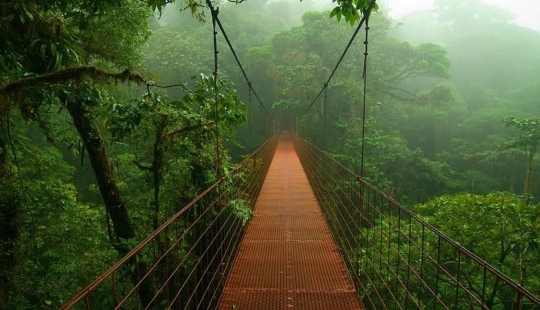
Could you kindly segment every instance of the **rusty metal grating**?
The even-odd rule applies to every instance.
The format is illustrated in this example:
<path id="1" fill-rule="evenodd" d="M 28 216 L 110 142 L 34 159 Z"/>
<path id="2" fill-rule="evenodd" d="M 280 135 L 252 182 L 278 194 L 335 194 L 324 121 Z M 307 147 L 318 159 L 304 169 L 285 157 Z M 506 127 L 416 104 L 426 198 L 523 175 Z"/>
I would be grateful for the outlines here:
<path id="1" fill-rule="evenodd" d="M 218 309 L 227 310 L 233 309 L 242 310 L 283 309 L 307 309 L 311 310 L 324 309 L 362 309 L 360 300 L 331 236 L 318 204 L 290 139 L 281 138 L 254 210 L 255 215 L 249 225 Z"/>

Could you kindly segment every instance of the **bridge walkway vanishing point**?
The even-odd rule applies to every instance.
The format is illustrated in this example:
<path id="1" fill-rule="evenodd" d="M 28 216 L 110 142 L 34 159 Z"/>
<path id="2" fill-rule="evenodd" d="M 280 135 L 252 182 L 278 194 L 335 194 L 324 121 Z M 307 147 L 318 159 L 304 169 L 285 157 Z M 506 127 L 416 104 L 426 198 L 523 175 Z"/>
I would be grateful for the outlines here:
<path id="1" fill-rule="evenodd" d="M 240 310 L 287 309 L 341 309 L 361 309 L 361 302 L 330 233 L 329 229 L 290 138 L 281 137 L 264 183 L 254 209 L 254 216 L 249 224 L 219 306 L 223 310 L 236 309 Z"/>

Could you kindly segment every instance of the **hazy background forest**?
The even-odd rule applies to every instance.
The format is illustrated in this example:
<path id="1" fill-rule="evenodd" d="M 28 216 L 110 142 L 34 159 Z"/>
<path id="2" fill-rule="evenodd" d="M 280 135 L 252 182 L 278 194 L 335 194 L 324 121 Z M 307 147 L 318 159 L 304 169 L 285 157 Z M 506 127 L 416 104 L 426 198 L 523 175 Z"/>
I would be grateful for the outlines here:
<path id="1" fill-rule="evenodd" d="M 55 309 L 115 260 L 216 179 L 213 94 L 213 48 L 212 25 L 173 4 L 153 13 L 142 1 L 122 0 L 122 7 L 89 8 L 62 1 L 65 5 L 17 1 L 0 5 L 0 86 L 76 66 L 91 66 L 100 70 L 137 72 L 138 76 L 126 74 L 104 78 L 105 82 L 76 78 L 66 85 L 35 84 L 0 98 L 0 149 L 0 309 Z M 436 0 L 432 10 L 415 13 L 401 20 L 390 19 L 383 1 L 370 20 L 365 160 L 366 179 L 437 226 L 536 294 L 540 293 L 538 240 L 540 229 L 540 171 L 536 154 L 540 138 L 540 32 L 513 24 L 511 13 L 477 0 Z M 291 130 L 297 126 L 301 135 L 357 172 L 360 166 L 362 99 L 363 39 L 357 39 L 328 88 L 326 112 L 320 99 L 308 113 L 304 112 L 327 78 L 355 28 L 329 17 L 331 7 L 322 2 L 289 0 L 273 1 L 248 1 L 238 4 L 222 3 L 219 15 L 228 35 L 269 115 L 253 97 L 222 36 L 218 36 L 220 97 L 225 103 L 219 111 L 223 172 L 278 130 Z M 115 196 L 106 201 L 100 192 L 101 180 L 115 179 Z M 104 206 L 123 206 L 117 215 L 107 216 Z M 139 76 L 152 83 L 135 83 Z M 91 77 L 100 76 L 100 71 L 92 71 Z"/>

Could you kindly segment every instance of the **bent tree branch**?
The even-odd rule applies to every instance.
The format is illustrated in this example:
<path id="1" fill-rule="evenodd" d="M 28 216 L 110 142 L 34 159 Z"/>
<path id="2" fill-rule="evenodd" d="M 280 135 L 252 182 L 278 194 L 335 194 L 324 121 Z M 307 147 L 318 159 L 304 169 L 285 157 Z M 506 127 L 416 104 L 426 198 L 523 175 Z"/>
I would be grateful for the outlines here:
<path id="1" fill-rule="evenodd" d="M 127 69 L 119 73 L 113 73 L 91 66 L 85 66 L 83 67 L 75 67 L 67 68 L 33 77 L 23 78 L 9 83 L 0 87 L 0 97 L 6 97 L 12 94 L 15 94 L 27 89 L 48 85 L 60 85 L 75 82 L 80 82 L 86 79 L 91 79 L 96 81 L 133 82 L 139 84 L 147 84 L 143 77 L 136 73 L 134 73 Z M 0 111 L 4 110 L 3 105 L 0 105 Z"/>

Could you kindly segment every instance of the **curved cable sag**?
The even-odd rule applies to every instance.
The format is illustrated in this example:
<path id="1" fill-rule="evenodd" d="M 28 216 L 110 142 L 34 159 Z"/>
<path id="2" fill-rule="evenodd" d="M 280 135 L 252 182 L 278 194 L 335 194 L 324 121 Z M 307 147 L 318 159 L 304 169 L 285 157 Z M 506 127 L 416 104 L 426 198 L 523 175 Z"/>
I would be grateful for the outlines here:
<path id="1" fill-rule="evenodd" d="M 375 4 L 376 0 L 372 0 L 369 5 L 368 9 L 363 12 L 363 16 L 360 22 L 343 52 L 329 77 L 325 83 L 325 85 L 320 91 L 315 98 L 311 103 L 301 115 L 302 116 L 306 114 L 313 106 L 325 90 L 325 89 L 330 82 L 341 63 L 355 39 L 363 24 L 368 19 Z"/>
<path id="2" fill-rule="evenodd" d="M 216 16 L 216 21 L 234 57 L 249 87 L 258 101 L 260 105 L 264 110 L 267 114 L 271 114 L 269 112 L 264 105 L 256 92 L 253 88 L 249 79 L 236 53 L 231 43 L 219 18 L 219 17 Z M 214 8 L 209 4 L 210 8 L 213 12 Z"/>

